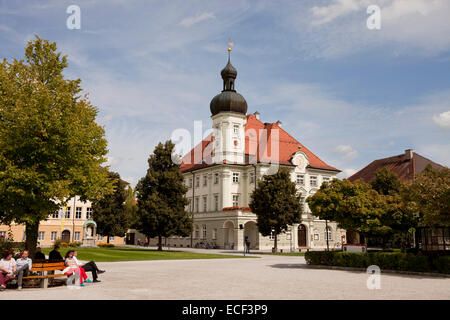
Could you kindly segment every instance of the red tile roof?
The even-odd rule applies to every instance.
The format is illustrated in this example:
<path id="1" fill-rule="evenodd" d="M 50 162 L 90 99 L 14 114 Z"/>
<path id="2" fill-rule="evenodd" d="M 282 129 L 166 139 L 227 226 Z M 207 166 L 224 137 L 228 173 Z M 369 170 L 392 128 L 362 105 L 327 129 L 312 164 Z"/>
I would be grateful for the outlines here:
<path id="1" fill-rule="evenodd" d="M 278 163 L 284 165 L 292 165 L 291 158 L 299 150 L 304 152 L 308 158 L 310 168 L 320 169 L 340 172 L 340 170 L 328 165 L 284 130 L 276 123 L 263 123 L 254 116 L 254 114 L 248 114 L 245 129 L 246 134 L 245 141 L 245 155 L 246 161 L 240 165 L 249 164 L 249 159 L 253 159 L 258 155 L 258 162 L 267 163 L 271 162 L 272 156 L 270 153 L 271 147 L 271 141 L 270 137 L 273 129 L 278 129 L 279 137 L 279 159 Z M 196 146 L 187 154 L 182 158 L 182 162 L 179 169 L 183 172 L 196 170 L 218 164 L 208 164 L 211 156 L 213 136 L 211 134 Z M 266 146 L 261 146 L 260 139 L 260 129 L 267 129 L 267 139 L 264 139 Z M 264 147 L 266 151 L 261 157 L 259 154 L 259 147 Z M 204 154 L 203 160 L 200 164 L 201 155 Z M 274 160 L 272 163 L 276 163 Z"/>
<path id="2" fill-rule="evenodd" d="M 414 178 L 415 174 L 418 174 L 423 171 L 428 164 L 439 170 L 444 168 L 443 166 L 432 161 L 412 151 L 413 155 L 411 159 L 408 159 L 406 150 L 404 154 L 394 156 L 382 159 L 375 160 L 359 171 L 348 178 L 352 182 L 362 178 L 366 182 L 370 182 L 375 178 L 375 174 L 378 169 L 385 168 L 389 169 L 391 172 L 395 172 L 398 176 L 400 180 L 409 180 Z"/>

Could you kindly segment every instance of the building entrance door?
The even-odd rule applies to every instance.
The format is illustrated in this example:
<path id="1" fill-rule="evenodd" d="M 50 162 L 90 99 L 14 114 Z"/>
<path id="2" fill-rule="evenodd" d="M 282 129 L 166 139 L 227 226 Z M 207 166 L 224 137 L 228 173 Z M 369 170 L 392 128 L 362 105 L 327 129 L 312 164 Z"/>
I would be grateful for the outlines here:
<path id="1" fill-rule="evenodd" d="M 61 241 L 64 242 L 70 242 L 70 231 L 68 230 L 64 230 L 62 233 L 61 237 Z"/>
<path id="2" fill-rule="evenodd" d="M 306 227 L 302 224 L 301 223 L 298 227 L 298 246 L 301 247 L 305 247 L 307 246 L 306 235 L 307 237 Z"/>

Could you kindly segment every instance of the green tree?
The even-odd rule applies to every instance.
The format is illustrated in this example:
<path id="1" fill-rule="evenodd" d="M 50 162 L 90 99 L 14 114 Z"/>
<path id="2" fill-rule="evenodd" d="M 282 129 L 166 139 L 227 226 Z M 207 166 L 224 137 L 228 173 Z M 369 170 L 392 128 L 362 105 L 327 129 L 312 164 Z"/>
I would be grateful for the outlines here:
<path id="1" fill-rule="evenodd" d="M 380 194 L 384 195 L 399 194 L 401 187 L 401 183 L 396 173 L 391 171 L 386 168 L 381 168 L 376 171 L 375 175 L 375 179 L 371 181 L 371 187 L 375 190 Z"/>
<path id="2" fill-rule="evenodd" d="M 442 226 L 450 226 L 450 169 L 446 168 L 439 170 L 434 169 L 430 164 L 421 173 L 416 176 L 414 180 L 410 182 L 406 185 L 403 198 L 406 206 L 420 215 L 420 225 L 429 227 Z"/>
<path id="3" fill-rule="evenodd" d="M 114 172 L 109 172 L 109 178 L 114 188 L 113 192 L 107 193 L 101 198 L 92 202 L 93 219 L 97 224 L 97 233 L 107 237 L 107 243 L 110 243 L 110 236 L 118 236 L 123 237 L 125 234 L 130 224 L 130 217 L 126 205 L 126 201 L 128 196 L 127 183 L 121 179 L 119 174 Z"/>
<path id="4" fill-rule="evenodd" d="M 343 180 L 333 179 L 330 183 L 321 185 L 320 189 L 312 196 L 307 198 L 307 202 L 311 210 L 313 215 L 323 219 L 331 220 L 337 222 L 340 228 L 357 232 L 365 236 L 366 242 L 368 236 L 382 236 L 392 232 L 392 228 L 385 223 L 387 208 L 387 199 L 381 196 L 367 184 L 361 181 L 354 183 L 347 180 Z"/>
<path id="5" fill-rule="evenodd" d="M 394 238 L 400 239 L 402 244 L 406 244 L 410 240 L 414 230 L 417 225 L 417 220 L 418 216 L 407 206 L 405 204 L 403 200 L 404 188 L 404 184 L 399 179 L 397 174 L 386 168 L 381 168 L 376 171 L 374 180 L 370 183 L 372 188 L 380 194 L 385 202 L 386 211 L 383 220 L 383 224 L 391 227 L 394 234 Z M 383 240 L 387 240 L 385 236 Z"/>
<path id="6" fill-rule="evenodd" d="M 251 196 L 251 200 L 249 205 L 252 211 L 257 217 L 257 225 L 260 233 L 265 236 L 274 235 L 274 249 L 277 250 L 277 243 L 278 235 L 286 230 L 289 225 L 301 222 L 301 216 L 302 210 L 301 197 L 297 192 L 295 183 L 291 181 L 289 171 L 285 168 L 281 168 L 275 175 L 265 175 L 261 181 L 259 181 L 257 186 Z"/>
<path id="7" fill-rule="evenodd" d="M 89 101 L 87 95 L 82 95 L 81 80 L 66 80 L 62 72 L 67 66 L 67 58 L 59 53 L 55 44 L 36 36 L 36 40 L 28 42 L 25 52 L 25 60 L 15 60 L 8 62 L 5 58 L 0 64 L 0 223 L 9 224 L 14 221 L 26 225 L 26 246 L 33 256 L 36 247 L 39 223 L 73 196 L 80 195 L 82 200 L 94 199 L 111 187 L 108 182 L 106 169 L 101 166 L 105 161 L 107 143 L 104 137 L 104 129 L 95 122 L 98 111 Z"/>
<path id="8" fill-rule="evenodd" d="M 130 186 L 128 186 L 127 191 L 127 196 L 125 202 L 125 209 L 128 217 L 129 223 L 129 227 L 132 228 L 136 228 L 138 222 L 137 217 L 137 210 L 138 210 L 136 202 L 136 189 L 134 189 Z"/>
<path id="9" fill-rule="evenodd" d="M 185 194 L 188 190 L 183 184 L 183 177 L 177 164 L 172 161 L 172 153 L 174 150 L 174 144 L 169 140 L 164 144 L 160 143 L 155 147 L 154 152 L 148 159 L 149 168 L 145 177 L 140 180 L 137 186 L 138 214 L 138 230 L 144 234 L 149 238 L 154 237 L 158 237 L 158 250 L 162 250 L 162 237 L 176 236 L 188 236 L 192 231 L 192 221 L 190 213 L 186 212 L 185 207 L 188 203 Z"/>

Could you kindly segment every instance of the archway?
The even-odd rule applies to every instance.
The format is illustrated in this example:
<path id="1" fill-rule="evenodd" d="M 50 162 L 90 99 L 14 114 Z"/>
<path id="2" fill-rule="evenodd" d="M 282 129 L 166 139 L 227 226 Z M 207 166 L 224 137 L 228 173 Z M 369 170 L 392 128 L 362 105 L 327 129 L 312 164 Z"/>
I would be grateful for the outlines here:
<path id="1" fill-rule="evenodd" d="M 245 223 L 244 230 L 244 236 L 248 236 L 248 240 L 250 241 L 250 249 L 257 250 L 259 249 L 259 232 L 255 221 L 247 221 L 249 222 Z"/>
<path id="2" fill-rule="evenodd" d="M 224 225 L 224 248 L 229 249 L 234 249 L 235 244 L 234 241 L 234 225 L 232 221 L 226 221 Z"/>
<path id="3" fill-rule="evenodd" d="M 301 224 L 298 227 L 298 247 L 306 247 L 307 245 L 307 230 L 305 225 Z"/>
<path id="4" fill-rule="evenodd" d="M 71 234 L 69 230 L 64 230 L 61 235 L 61 241 L 64 242 L 70 242 L 70 236 Z"/>

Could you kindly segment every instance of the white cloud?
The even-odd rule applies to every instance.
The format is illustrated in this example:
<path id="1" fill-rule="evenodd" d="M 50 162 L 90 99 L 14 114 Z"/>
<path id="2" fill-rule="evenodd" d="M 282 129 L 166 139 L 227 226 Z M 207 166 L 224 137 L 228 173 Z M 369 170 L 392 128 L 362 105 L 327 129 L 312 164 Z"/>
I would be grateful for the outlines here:
<path id="1" fill-rule="evenodd" d="M 448 22 L 450 14 L 450 1 L 444 0 L 330 0 L 321 5 L 316 5 L 305 9 L 300 7 L 296 10 L 291 10 L 289 18 L 284 19 L 287 26 L 293 28 L 297 31 L 300 41 L 298 47 L 306 57 L 323 58 L 336 58 L 350 54 L 375 50 L 387 45 L 392 46 L 390 51 L 392 55 L 435 55 L 450 50 L 450 37 L 442 36 L 450 33 L 450 26 Z M 378 5 L 381 10 L 381 30 L 367 30 L 366 21 L 369 16 L 366 11 L 369 5 Z"/>
<path id="2" fill-rule="evenodd" d="M 194 25 L 203 21 L 216 18 L 214 14 L 210 12 L 205 12 L 196 16 L 185 18 L 178 24 L 185 27 L 190 27 Z"/>
<path id="3" fill-rule="evenodd" d="M 439 126 L 446 129 L 450 129 L 450 111 L 446 111 L 446 112 L 441 113 L 438 115 L 434 115 L 433 117 L 433 121 Z"/>
<path id="4" fill-rule="evenodd" d="M 357 170 L 353 168 L 346 168 L 342 170 L 342 172 L 337 175 L 338 178 L 343 179 L 347 178 L 351 176 L 357 172 Z"/>
<path id="5" fill-rule="evenodd" d="M 339 154 L 346 160 L 351 160 L 355 159 L 358 155 L 358 152 L 355 150 L 349 145 L 338 145 L 333 151 Z"/>

